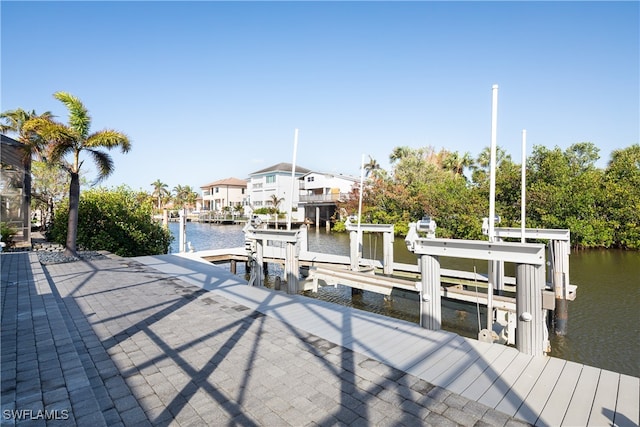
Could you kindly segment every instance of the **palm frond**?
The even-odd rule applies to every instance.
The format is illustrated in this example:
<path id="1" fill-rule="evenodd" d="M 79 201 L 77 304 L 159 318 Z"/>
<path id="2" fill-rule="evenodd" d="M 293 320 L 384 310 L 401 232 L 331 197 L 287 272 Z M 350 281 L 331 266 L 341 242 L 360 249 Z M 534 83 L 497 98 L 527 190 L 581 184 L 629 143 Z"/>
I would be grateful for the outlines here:
<path id="1" fill-rule="evenodd" d="M 75 149 L 76 145 L 76 136 L 71 129 L 64 125 L 50 120 L 38 117 L 29 120 L 24 124 L 23 129 L 26 133 L 33 133 L 38 135 L 47 145 L 46 154 L 44 153 L 48 159 L 55 162 L 60 160 L 67 154 Z"/>
<path id="2" fill-rule="evenodd" d="M 131 146 L 128 136 L 123 133 L 113 130 L 107 129 L 91 134 L 87 139 L 85 145 L 87 147 L 94 148 L 101 147 L 109 149 L 119 147 L 124 154 L 130 150 Z"/>
<path id="3" fill-rule="evenodd" d="M 85 139 L 89 133 L 91 122 L 91 118 L 86 108 L 80 100 L 71 94 L 64 92 L 57 92 L 53 94 L 55 98 L 64 103 L 69 111 L 69 126 L 81 136 Z"/>
<path id="4" fill-rule="evenodd" d="M 90 153 L 98 168 L 99 173 L 97 178 L 95 182 L 99 182 L 108 176 L 113 172 L 114 166 L 113 161 L 111 157 L 107 152 L 99 150 L 93 149 L 86 149 Z"/>

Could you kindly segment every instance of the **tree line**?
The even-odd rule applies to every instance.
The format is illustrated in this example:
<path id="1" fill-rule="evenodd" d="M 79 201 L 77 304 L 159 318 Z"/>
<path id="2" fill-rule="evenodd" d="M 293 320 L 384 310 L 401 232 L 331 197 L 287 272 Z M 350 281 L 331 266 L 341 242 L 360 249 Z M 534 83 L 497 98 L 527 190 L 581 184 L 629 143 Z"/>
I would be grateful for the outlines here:
<path id="1" fill-rule="evenodd" d="M 579 142 L 564 150 L 535 145 L 526 163 L 526 226 L 532 228 L 555 228 L 570 229 L 572 246 L 576 248 L 613 248 L 640 249 L 640 144 L 634 144 L 626 148 L 613 151 L 605 169 L 596 166 L 600 150 L 591 142 Z M 409 222 L 415 221 L 424 216 L 431 216 L 438 224 L 436 236 L 446 238 L 477 239 L 487 238 L 481 234 L 482 218 L 488 216 L 490 183 L 490 151 L 487 146 L 475 159 L 468 153 L 451 152 L 446 150 L 437 151 L 431 147 L 414 148 L 400 146 L 394 148 L 389 156 L 391 167 L 387 172 L 371 157 L 365 167 L 367 177 L 363 194 L 363 222 L 395 224 L 397 234 L 406 234 Z M 504 149 L 497 147 L 497 157 L 495 202 L 496 213 L 501 219 L 500 227 L 520 227 L 521 179 L 521 164 L 514 162 Z M 343 214 L 356 214 L 358 210 L 359 185 L 355 185 L 348 199 L 338 206 Z"/>

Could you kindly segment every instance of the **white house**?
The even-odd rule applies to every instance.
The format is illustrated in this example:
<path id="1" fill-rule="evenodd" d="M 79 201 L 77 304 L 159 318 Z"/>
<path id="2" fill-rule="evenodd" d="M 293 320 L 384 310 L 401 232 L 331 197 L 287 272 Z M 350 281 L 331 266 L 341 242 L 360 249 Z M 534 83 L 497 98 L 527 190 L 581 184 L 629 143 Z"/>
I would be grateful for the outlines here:
<path id="1" fill-rule="evenodd" d="M 248 189 L 251 206 L 255 209 L 274 206 L 274 201 L 279 202 L 278 208 L 281 212 L 285 212 L 292 202 L 293 208 L 297 208 L 299 200 L 301 182 L 298 178 L 312 171 L 296 165 L 294 177 L 292 194 L 292 163 L 280 163 L 264 169 L 259 170 L 250 174 Z M 303 220 L 302 213 L 294 212 L 293 220 Z"/>
<path id="2" fill-rule="evenodd" d="M 335 214 L 337 207 L 336 202 L 344 200 L 351 191 L 354 185 L 359 185 L 359 178 L 346 175 L 315 172 L 310 172 L 300 177 L 300 198 L 299 209 L 304 211 L 304 216 L 317 225 L 326 224 Z"/>
<path id="3" fill-rule="evenodd" d="M 202 208 L 205 210 L 216 211 L 220 211 L 225 207 L 235 208 L 237 206 L 246 206 L 248 202 L 247 181 L 240 179 L 231 177 L 206 184 L 200 187 L 202 191 Z"/>

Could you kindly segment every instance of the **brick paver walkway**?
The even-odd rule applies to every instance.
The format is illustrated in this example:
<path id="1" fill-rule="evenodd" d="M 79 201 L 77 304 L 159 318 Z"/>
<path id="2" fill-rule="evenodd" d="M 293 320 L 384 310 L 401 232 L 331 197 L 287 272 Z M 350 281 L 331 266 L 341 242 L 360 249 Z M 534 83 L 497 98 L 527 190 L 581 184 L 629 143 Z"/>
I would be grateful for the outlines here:
<path id="1" fill-rule="evenodd" d="M 35 253 L 1 254 L 2 282 L 2 402 L 1 425 L 51 425 L 114 426 L 123 425 L 228 426 L 384 425 L 485 426 L 525 425 L 519 421 L 385 365 L 228 300 L 222 296 L 198 288 L 129 259 L 109 255 L 106 259 L 40 266 Z"/>

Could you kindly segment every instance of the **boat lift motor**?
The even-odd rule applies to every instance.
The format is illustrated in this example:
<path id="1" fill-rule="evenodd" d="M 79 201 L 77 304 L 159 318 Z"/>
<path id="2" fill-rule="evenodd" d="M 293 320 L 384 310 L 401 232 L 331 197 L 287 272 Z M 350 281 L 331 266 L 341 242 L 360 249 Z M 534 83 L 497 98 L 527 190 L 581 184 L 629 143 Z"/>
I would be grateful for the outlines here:
<path id="1" fill-rule="evenodd" d="M 423 216 L 423 218 L 416 223 L 416 231 L 419 232 L 426 233 L 428 238 L 435 238 L 435 233 L 437 226 L 436 222 L 429 216 Z"/>
<path id="2" fill-rule="evenodd" d="M 409 229 L 405 238 L 405 243 L 407 248 L 410 252 L 414 252 L 417 239 L 421 238 L 420 233 L 426 233 L 427 238 L 431 239 L 435 238 L 435 231 L 437 227 L 436 222 L 432 218 L 428 216 L 424 216 L 422 219 L 414 223 L 409 223 Z"/>

